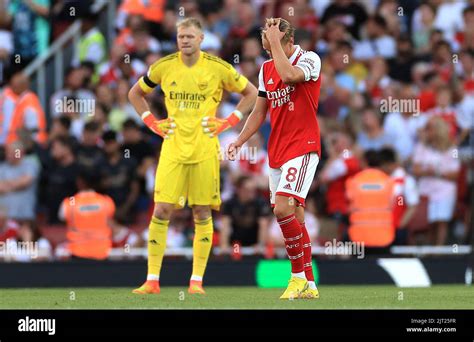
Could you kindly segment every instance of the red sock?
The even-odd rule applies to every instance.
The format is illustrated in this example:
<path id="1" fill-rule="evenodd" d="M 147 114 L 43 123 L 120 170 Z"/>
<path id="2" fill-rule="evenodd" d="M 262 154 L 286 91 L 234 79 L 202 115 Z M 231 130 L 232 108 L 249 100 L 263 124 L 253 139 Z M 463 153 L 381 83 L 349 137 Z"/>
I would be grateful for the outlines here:
<path id="1" fill-rule="evenodd" d="M 304 259 L 304 270 L 306 278 L 309 281 L 314 281 L 314 277 L 312 269 L 311 243 L 309 235 L 305 226 L 305 222 L 301 223 L 301 227 L 303 236 L 302 240 L 303 246 L 304 256 L 303 261 Z"/>
<path id="2" fill-rule="evenodd" d="M 292 266 L 292 273 L 299 273 L 304 271 L 304 262 L 303 255 L 304 257 L 303 246 L 303 236 L 301 227 L 300 223 L 296 219 L 294 214 L 285 217 L 278 220 L 278 224 L 280 225 L 285 241 L 286 250 Z"/>

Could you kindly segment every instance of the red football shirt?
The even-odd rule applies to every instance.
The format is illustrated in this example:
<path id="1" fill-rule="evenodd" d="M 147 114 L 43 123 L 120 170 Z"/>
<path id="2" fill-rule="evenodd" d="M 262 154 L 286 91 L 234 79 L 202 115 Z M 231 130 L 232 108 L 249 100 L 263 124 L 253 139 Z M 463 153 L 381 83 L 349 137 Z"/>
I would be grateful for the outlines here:
<path id="1" fill-rule="evenodd" d="M 269 164 L 271 168 L 278 168 L 288 161 L 294 158 L 313 151 L 320 155 L 320 132 L 316 117 L 317 113 L 321 81 L 320 77 L 321 61 L 318 55 L 311 51 L 304 51 L 296 44 L 296 50 L 289 59 L 290 63 L 302 69 L 305 75 L 305 81 L 294 85 L 287 85 L 283 83 L 277 71 L 273 60 L 266 61 L 261 68 L 259 76 L 259 96 L 266 97 L 270 113 L 271 131 L 268 144 Z"/>

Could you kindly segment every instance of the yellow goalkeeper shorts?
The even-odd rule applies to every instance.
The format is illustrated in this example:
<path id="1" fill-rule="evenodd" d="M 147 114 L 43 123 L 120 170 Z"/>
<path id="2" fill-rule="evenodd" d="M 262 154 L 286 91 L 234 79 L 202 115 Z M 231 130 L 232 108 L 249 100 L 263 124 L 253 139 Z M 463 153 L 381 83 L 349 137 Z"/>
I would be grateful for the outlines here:
<path id="1" fill-rule="evenodd" d="M 188 164 L 178 163 L 162 157 L 160 158 L 156 173 L 154 199 L 155 203 L 167 203 L 174 204 L 176 208 L 183 208 L 187 202 L 190 207 L 194 205 L 209 205 L 214 210 L 219 210 L 221 202 L 220 193 L 220 167 L 218 155 L 198 163 L 192 164 Z"/>

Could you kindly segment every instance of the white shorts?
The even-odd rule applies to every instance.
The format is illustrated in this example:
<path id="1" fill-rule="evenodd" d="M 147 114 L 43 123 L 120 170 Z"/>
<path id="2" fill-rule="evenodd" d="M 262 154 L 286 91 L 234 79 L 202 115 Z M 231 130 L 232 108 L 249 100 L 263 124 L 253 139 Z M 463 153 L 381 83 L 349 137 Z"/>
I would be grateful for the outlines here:
<path id="1" fill-rule="evenodd" d="M 453 216 L 456 203 L 455 197 L 450 198 L 446 198 L 439 200 L 428 200 L 428 222 L 430 223 L 442 221 L 441 222 L 450 222 Z"/>
<path id="2" fill-rule="evenodd" d="M 275 169 L 270 167 L 269 185 L 270 189 L 270 201 L 273 207 L 275 203 L 275 196 L 280 195 L 293 198 L 297 201 L 297 205 L 305 206 L 305 199 L 311 186 L 319 160 L 319 156 L 314 152 L 312 152 L 295 158 L 288 161 L 279 168 Z"/>

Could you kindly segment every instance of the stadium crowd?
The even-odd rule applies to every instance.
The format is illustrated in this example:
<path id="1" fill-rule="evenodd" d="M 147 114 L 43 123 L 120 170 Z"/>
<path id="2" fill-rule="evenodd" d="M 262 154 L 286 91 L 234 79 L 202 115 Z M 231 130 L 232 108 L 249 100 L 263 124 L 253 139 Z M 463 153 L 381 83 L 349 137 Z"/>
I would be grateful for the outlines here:
<path id="1" fill-rule="evenodd" d="M 240 0 L 120 1 L 115 23 L 116 39 L 107 42 L 88 1 L 0 0 L 0 144 L 3 148 L 0 166 L 0 240 L 40 241 L 47 258 L 54 256 L 53 247 L 61 248 L 66 236 L 60 208 L 64 202 L 91 181 L 114 201 L 112 236 L 114 247 L 143 246 L 148 219 L 151 214 L 154 176 L 162 139 L 148 131 L 126 98 L 128 90 L 155 60 L 176 51 L 175 24 L 182 16 L 200 18 L 205 28 L 202 49 L 225 59 L 256 85 L 260 66 L 268 57 L 260 44 L 260 28 L 266 17 L 284 17 L 296 27 L 295 40 L 303 49 L 316 51 L 322 60 L 322 86 L 318 113 L 323 147 L 322 159 L 307 201 L 306 223 L 315 246 L 327 240 L 346 238 L 350 205 L 345 181 L 369 166 L 383 171 L 396 180 L 399 204 L 403 209 L 398 218 L 396 244 L 430 244 L 465 243 L 469 235 L 470 209 L 469 186 L 474 180 L 468 178 L 474 127 L 474 0 L 468 0 L 333 0 Z M 216 215 L 216 244 L 223 254 L 234 254 L 236 244 L 255 248 L 256 253 L 271 254 L 271 246 L 283 246 L 281 233 L 269 207 L 266 147 L 270 127 L 268 120 L 246 146 L 246 158 L 233 162 L 222 159 L 221 191 L 223 203 Z M 64 77 L 64 87 L 57 90 L 45 105 L 31 97 L 25 105 L 15 102 L 29 87 L 29 80 L 20 70 L 40 54 L 77 18 L 82 18 L 81 36 Z M 190 209 L 175 213 L 170 225 L 168 245 L 173 247 L 192 246 L 193 224 Z M 162 118 L 166 117 L 163 94 L 156 90 L 149 97 L 153 113 Z M 218 115 L 224 116 L 233 110 L 238 98 L 225 94 Z M 220 135 L 221 147 L 233 142 L 244 122 Z M 93 110 L 63 106 L 69 99 L 93 103 Z M 25 120 L 6 122 L 6 110 Z M 72 7 L 78 12 L 73 16 L 69 15 Z"/>

